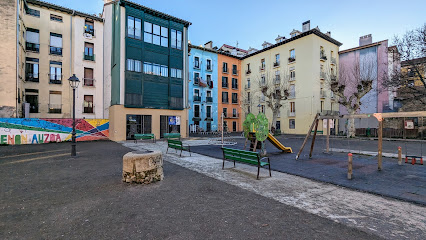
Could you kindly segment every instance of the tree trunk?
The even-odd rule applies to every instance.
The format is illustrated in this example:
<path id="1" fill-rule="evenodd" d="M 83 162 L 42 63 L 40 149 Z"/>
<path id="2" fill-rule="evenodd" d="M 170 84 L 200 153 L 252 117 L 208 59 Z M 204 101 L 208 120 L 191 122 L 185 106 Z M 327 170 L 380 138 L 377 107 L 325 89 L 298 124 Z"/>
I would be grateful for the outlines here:
<path id="1" fill-rule="evenodd" d="M 276 123 L 278 115 L 278 111 L 279 110 L 275 109 L 271 112 L 273 112 L 272 124 L 271 129 L 272 127 L 275 131 L 276 129 Z"/>
<path id="2" fill-rule="evenodd" d="M 348 125 L 347 138 L 350 138 L 355 137 L 355 119 L 353 118 L 349 118 L 348 121 Z M 355 110 L 351 110 L 350 112 L 349 110 L 349 114 L 352 115 L 356 113 L 356 111 Z"/>

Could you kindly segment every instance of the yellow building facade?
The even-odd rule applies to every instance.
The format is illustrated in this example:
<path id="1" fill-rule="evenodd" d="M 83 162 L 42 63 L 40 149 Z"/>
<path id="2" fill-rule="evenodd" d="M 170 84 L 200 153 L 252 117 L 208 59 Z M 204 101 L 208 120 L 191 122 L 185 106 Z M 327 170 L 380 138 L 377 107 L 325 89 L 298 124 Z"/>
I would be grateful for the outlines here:
<path id="1" fill-rule="evenodd" d="M 325 34 L 316 29 L 312 29 L 304 32 L 292 31 L 292 37 L 288 39 L 282 38 L 276 39 L 276 44 L 265 44 L 263 49 L 243 57 L 241 64 L 243 76 L 244 93 L 241 100 L 242 111 L 246 113 L 251 112 L 255 114 L 259 112 L 264 112 L 269 120 L 270 127 L 272 124 L 272 110 L 267 107 L 265 96 L 260 92 L 260 86 L 269 81 L 277 81 L 289 91 L 289 99 L 283 101 L 277 120 L 277 127 L 282 133 L 297 134 L 306 134 L 317 113 L 329 111 L 338 111 L 339 106 L 329 87 L 330 78 L 337 75 L 338 57 L 339 46 L 342 44 L 330 37 L 330 33 Z M 318 130 L 323 130 L 323 124 L 319 123 Z"/>

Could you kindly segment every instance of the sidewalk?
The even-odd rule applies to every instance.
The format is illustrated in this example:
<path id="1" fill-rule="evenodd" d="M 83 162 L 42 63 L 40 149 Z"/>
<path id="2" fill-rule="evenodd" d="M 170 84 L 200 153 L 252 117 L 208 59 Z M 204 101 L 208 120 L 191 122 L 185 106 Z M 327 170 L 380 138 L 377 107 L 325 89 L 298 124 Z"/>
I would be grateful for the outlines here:
<path id="1" fill-rule="evenodd" d="M 284 173 L 274 171 L 269 179 L 267 170 L 262 169 L 260 175 L 262 180 L 256 180 L 257 168 L 252 166 L 237 163 L 237 167 L 233 169 L 233 164 L 229 163 L 225 164 L 226 169 L 222 171 L 222 160 L 192 153 L 192 157 L 180 157 L 174 153 L 165 154 L 165 160 L 171 162 L 229 184 L 234 185 L 290 206 L 295 207 L 319 216 L 378 235 L 385 238 L 394 239 L 426 239 L 426 208 L 422 206 L 352 190 L 334 185 L 315 181 Z M 155 144 L 148 143 L 144 144 L 124 143 L 124 145 L 136 150 L 145 149 L 165 151 L 167 147 L 165 143 L 160 141 Z M 196 141 L 186 141 L 191 144 Z"/>

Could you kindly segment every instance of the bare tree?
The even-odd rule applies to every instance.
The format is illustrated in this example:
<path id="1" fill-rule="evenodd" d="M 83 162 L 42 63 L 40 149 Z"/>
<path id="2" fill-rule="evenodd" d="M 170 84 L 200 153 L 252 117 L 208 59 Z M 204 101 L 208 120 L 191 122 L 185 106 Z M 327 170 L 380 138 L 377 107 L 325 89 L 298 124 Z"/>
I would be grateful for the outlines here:
<path id="1" fill-rule="evenodd" d="M 398 97 L 404 105 L 408 103 L 416 108 L 416 110 L 426 110 L 424 107 L 426 103 L 426 88 L 425 77 L 424 75 L 426 71 L 426 23 L 422 27 L 408 31 L 402 37 L 395 36 L 393 42 L 398 51 L 397 56 L 401 61 L 401 68 L 395 68 L 389 72 L 389 76 L 385 76 L 384 85 L 393 89 L 397 89 Z"/>
<path id="2" fill-rule="evenodd" d="M 338 75 L 334 72 L 326 72 L 326 78 L 331 90 L 337 98 L 338 103 L 346 108 L 349 114 L 355 114 L 360 110 L 362 98 L 373 89 L 373 83 L 377 76 L 377 66 L 373 58 L 367 55 L 360 58 L 355 58 L 353 61 L 347 62 L 340 61 L 338 71 Z M 355 137 L 355 122 L 353 118 L 350 118 L 348 124 L 348 130 L 347 137 Z"/>
<path id="3" fill-rule="evenodd" d="M 290 94 L 289 89 L 289 75 L 287 71 L 275 70 L 273 73 L 269 72 L 261 73 L 260 75 L 256 76 L 254 80 L 258 83 L 258 88 L 251 92 L 252 96 L 257 96 L 261 105 L 265 104 L 266 107 L 272 111 L 272 125 L 273 129 L 276 129 L 276 124 L 278 116 L 282 107 L 284 103 L 288 98 Z"/>

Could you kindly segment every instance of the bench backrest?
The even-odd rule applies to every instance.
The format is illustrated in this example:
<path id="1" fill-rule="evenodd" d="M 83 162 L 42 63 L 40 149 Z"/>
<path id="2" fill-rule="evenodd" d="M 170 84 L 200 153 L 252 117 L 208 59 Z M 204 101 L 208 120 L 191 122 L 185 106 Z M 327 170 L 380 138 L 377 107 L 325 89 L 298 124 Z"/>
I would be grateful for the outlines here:
<path id="1" fill-rule="evenodd" d="M 177 146 L 181 147 L 182 146 L 182 142 L 178 140 L 167 139 L 168 145 L 171 146 Z"/>
<path id="2" fill-rule="evenodd" d="M 154 134 L 134 134 L 134 137 L 154 137 Z"/>
<path id="3" fill-rule="evenodd" d="M 180 133 L 165 133 L 163 134 L 164 138 L 179 138 L 181 137 Z"/>
<path id="4" fill-rule="evenodd" d="M 227 159 L 245 162 L 251 163 L 258 162 L 260 161 L 259 154 L 258 152 L 255 152 L 243 150 L 228 148 L 222 147 L 224 158 Z"/>

